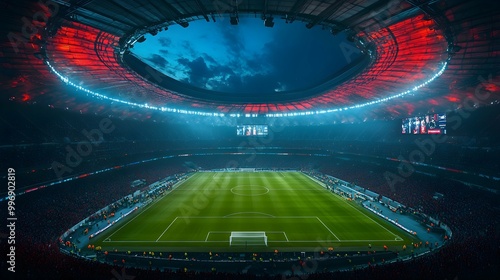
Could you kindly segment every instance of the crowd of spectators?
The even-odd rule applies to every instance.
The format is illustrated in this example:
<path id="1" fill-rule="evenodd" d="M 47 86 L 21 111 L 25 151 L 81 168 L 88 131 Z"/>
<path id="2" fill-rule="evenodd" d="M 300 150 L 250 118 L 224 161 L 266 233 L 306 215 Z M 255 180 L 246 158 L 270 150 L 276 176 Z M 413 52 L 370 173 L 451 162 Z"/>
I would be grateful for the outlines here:
<path id="1" fill-rule="evenodd" d="M 249 168 L 272 169 L 310 169 L 318 166 L 319 159 L 313 157 L 301 156 L 273 155 L 260 154 L 255 152 L 245 155 L 226 155 L 198 156 L 192 157 L 185 159 L 193 164 L 191 165 L 194 169 L 207 170 L 222 168 Z"/>
<path id="2" fill-rule="evenodd" d="M 434 147 L 432 153 L 424 159 L 429 164 L 485 173 L 498 176 L 500 151 L 499 146 L 500 139 L 493 126 L 486 131 L 477 131 L 468 134 L 462 131 L 449 132 L 444 143 L 439 144 L 429 136 L 405 135 L 400 134 L 398 121 L 382 121 L 353 124 L 328 124 L 311 126 L 277 122 L 269 124 L 269 137 L 249 138 L 236 136 L 236 123 L 216 126 L 205 124 L 172 124 L 116 119 L 106 119 L 114 129 L 109 133 L 103 133 L 102 143 L 91 145 L 91 154 L 82 157 L 82 161 L 74 169 L 74 173 L 83 173 L 101 168 L 153 157 L 159 154 L 175 151 L 201 151 L 209 147 L 237 147 L 244 152 L 252 152 L 261 147 L 279 147 L 287 149 L 306 149 L 342 153 L 360 154 L 372 156 L 409 159 L 409 154 L 421 148 L 416 142 L 431 141 Z M 0 125 L 0 151 L 7 160 L 0 162 L 0 167 L 4 169 L 5 165 L 18 166 L 23 186 L 55 179 L 55 172 L 51 168 L 55 161 L 67 166 L 66 158 L 69 149 L 78 150 L 79 143 L 90 141 L 85 133 L 100 128 L 103 117 L 44 108 L 27 107 L 16 103 L 5 109 Z M 461 128 L 473 131 L 470 127 L 476 121 L 485 118 L 479 110 Z M 487 117 L 496 116 L 491 112 Z"/>
<path id="3" fill-rule="evenodd" d="M 408 276 L 421 277 L 423 272 L 429 277 L 438 279 L 467 278 L 479 275 L 491 277 L 498 273 L 499 245 L 500 237 L 498 232 L 500 221 L 496 218 L 500 214 L 497 195 L 463 185 L 459 182 L 417 174 L 412 175 L 399 184 L 391 186 L 384 175 L 388 168 L 355 162 L 344 163 L 346 164 L 323 164 L 321 171 L 393 199 L 412 209 L 424 213 L 441 221 L 452 229 L 453 236 L 442 250 L 430 257 L 413 261 L 409 264 L 396 264 L 369 270 L 375 273 L 386 273 L 393 276 L 402 276 L 401 271 L 411 271 Z M 444 196 L 433 198 L 436 191 Z"/>

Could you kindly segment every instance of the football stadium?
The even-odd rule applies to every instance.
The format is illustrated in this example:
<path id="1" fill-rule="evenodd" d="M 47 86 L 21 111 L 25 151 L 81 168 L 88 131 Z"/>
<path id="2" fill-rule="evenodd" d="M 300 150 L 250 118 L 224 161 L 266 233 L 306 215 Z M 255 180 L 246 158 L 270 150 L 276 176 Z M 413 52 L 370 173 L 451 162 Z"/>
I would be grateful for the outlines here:
<path id="1" fill-rule="evenodd" d="M 500 198 L 500 8 L 495 2 L 464 0 L 142 0 L 8 0 L 1 3 L 0 152 L 1 177 L 0 207 L 4 213 L 0 236 L 3 245 L 2 279 L 440 279 L 496 279 L 500 273 Z"/>

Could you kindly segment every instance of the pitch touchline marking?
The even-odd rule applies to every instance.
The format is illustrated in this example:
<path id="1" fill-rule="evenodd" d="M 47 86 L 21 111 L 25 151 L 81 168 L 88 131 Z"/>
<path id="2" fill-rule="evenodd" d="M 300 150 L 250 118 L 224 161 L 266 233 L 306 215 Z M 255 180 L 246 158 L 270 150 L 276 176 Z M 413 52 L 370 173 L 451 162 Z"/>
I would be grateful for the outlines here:
<path id="1" fill-rule="evenodd" d="M 293 240 L 291 241 L 268 241 L 268 243 L 279 243 L 277 242 L 284 243 L 284 242 L 291 243 L 332 243 L 332 242 L 337 243 L 354 242 L 352 243 L 363 242 L 397 242 L 399 241 L 391 240 L 344 240 L 340 241 L 324 240 L 317 240 L 313 241 L 309 240 Z M 116 241 L 119 242 L 121 241 Z"/>
<path id="2" fill-rule="evenodd" d="M 314 182 L 318 185 L 322 187 L 323 189 L 327 189 L 325 187 L 326 185 L 322 182 L 321 182 L 318 180 L 304 173 L 300 172 L 305 178 Z"/>
<path id="3" fill-rule="evenodd" d="M 164 196 L 161 198 L 150 204 L 144 209 L 140 210 L 142 211 L 126 223 L 112 233 L 106 238 L 104 239 L 108 239 L 127 225 L 145 212 L 155 204 L 162 200 L 168 195 L 169 195 L 175 190 L 177 190 L 178 186 L 182 185 L 185 182 L 193 177 L 196 173 L 190 176 L 185 180 L 183 182 L 179 182 L 173 185 L 172 190 Z"/>
<path id="4" fill-rule="evenodd" d="M 268 190 L 275 192 L 277 191 L 290 192 L 291 190 L 296 191 L 308 191 L 327 192 L 327 190 L 325 189 L 312 189 L 300 188 L 302 189 L 297 188 L 283 189 L 277 189 L 271 188 Z M 198 192 L 201 190 L 197 189 L 184 189 L 180 190 L 177 190 L 177 192 Z M 263 187 L 266 188 L 268 187 Z"/>
<path id="5" fill-rule="evenodd" d="M 125 240 L 123 241 L 105 241 L 103 242 L 110 243 L 148 243 L 146 242 L 153 243 L 204 243 L 205 241 L 193 240 L 183 240 L 179 241 L 175 240 L 167 241 L 133 241 Z M 226 243 L 229 241 L 206 241 L 207 243 Z"/>
<path id="6" fill-rule="evenodd" d="M 179 217 L 176 217 L 169 225 L 162 233 L 157 239 L 155 242 L 159 242 L 158 241 L 163 235 L 172 225 L 177 219 Z"/>
<path id="7" fill-rule="evenodd" d="M 342 241 L 329 229 L 319 217 L 316 217 L 317 220 L 322 224 L 323 224 L 323 226 L 335 237 L 338 241 Z"/>

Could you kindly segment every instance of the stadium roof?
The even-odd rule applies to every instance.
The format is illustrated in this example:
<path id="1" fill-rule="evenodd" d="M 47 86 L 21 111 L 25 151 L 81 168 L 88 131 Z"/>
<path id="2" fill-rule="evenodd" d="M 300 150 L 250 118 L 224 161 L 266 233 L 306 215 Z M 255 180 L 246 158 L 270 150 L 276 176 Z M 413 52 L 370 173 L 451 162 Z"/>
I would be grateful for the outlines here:
<path id="1" fill-rule="evenodd" d="M 157 111 L 220 116 L 280 116 L 329 114 L 335 119 L 367 119 L 388 118 L 486 105 L 497 102 L 500 86 L 498 74 L 500 62 L 500 10 L 486 1 L 350 0 L 346 1 L 330 0 L 321 1 L 179 0 L 145 1 L 119 0 L 57 0 L 53 1 L 11 1 L 3 3 L 2 32 L 2 98 L 20 102 L 34 103 L 78 111 L 120 117 L 148 118 Z M 228 17 L 228 24 L 241 15 L 254 15 L 264 20 L 272 18 L 309 28 L 319 25 L 333 33 L 347 32 L 351 40 L 365 55 L 363 60 L 330 80 L 322 86 L 299 92 L 278 93 L 267 99 L 237 98 L 165 82 L 167 77 L 131 56 L 129 49 L 146 34 L 154 33 L 174 25 L 181 25 L 189 33 L 189 23 L 195 20 L 210 21 Z"/>

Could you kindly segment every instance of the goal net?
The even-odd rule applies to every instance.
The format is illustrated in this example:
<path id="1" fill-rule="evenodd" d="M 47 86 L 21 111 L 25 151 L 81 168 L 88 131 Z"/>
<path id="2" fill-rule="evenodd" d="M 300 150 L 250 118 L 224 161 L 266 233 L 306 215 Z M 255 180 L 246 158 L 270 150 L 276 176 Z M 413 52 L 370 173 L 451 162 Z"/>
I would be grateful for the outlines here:
<path id="1" fill-rule="evenodd" d="M 254 172 L 256 171 L 255 168 L 239 168 L 239 171 L 244 172 Z"/>
<path id="2" fill-rule="evenodd" d="M 231 232 L 230 238 L 229 243 L 230 241 L 230 246 L 234 246 L 261 245 L 267 246 L 267 237 L 265 233 L 266 232 L 248 231 L 239 231 L 237 232 Z"/>

